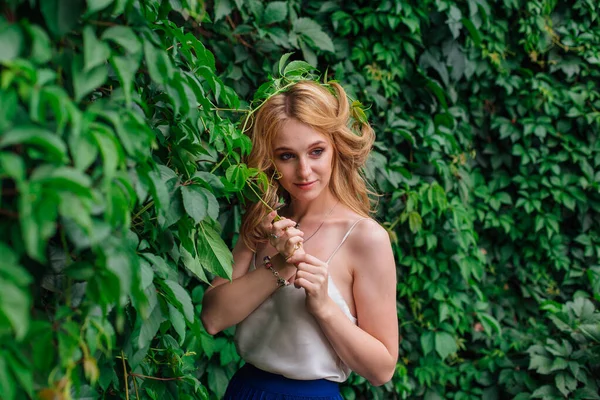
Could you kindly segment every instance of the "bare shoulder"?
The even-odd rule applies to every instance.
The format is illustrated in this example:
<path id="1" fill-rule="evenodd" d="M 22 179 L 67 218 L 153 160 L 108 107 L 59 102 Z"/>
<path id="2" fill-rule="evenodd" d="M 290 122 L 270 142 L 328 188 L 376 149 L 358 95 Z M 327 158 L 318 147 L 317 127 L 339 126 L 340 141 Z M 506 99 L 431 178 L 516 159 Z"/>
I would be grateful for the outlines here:
<path id="1" fill-rule="evenodd" d="M 350 242 L 352 248 L 361 251 L 373 249 L 375 250 L 386 248 L 391 248 L 391 242 L 387 231 L 376 221 L 371 218 L 366 219 L 360 219 L 356 221 L 356 225 L 352 233 L 348 239 Z"/>
<path id="2" fill-rule="evenodd" d="M 395 270 L 395 265 L 391 243 L 388 232 L 375 220 L 370 218 L 359 221 L 348 239 L 349 243 L 348 249 L 355 268 L 361 268 L 361 266 L 368 266 L 369 270 L 377 269 L 381 272 L 388 270 Z"/>

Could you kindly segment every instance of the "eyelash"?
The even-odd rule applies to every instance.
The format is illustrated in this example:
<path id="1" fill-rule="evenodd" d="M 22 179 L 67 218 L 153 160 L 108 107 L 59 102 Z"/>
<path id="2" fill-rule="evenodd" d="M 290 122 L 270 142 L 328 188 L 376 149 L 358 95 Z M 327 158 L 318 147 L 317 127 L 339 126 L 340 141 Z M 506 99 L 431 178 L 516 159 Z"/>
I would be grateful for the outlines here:
<path id="1" fill-rule="evenodd" d="M 279 159 L 283 161 L 287 161 L 291 159 L 292 156 L 293 158 L 293 154 L 289 153 L 283 153 L 279 155 Z M 321 148 L 318 148 L 311 151 L 311 154 L 317 152 L 319 153 L 314 155 L 317 157 L 320 157 L 324 152 L 325 150 Z M 291 156 L 288 158 L 286 158 L 286 156 Z"/>

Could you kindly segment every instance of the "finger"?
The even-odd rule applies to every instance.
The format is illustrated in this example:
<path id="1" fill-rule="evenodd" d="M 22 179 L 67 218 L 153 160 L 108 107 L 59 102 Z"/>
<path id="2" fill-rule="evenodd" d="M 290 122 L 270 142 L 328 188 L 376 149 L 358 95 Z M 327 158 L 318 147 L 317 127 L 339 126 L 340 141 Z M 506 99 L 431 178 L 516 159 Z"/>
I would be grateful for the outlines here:
<path id="1" fill-rule="evenodd" d="M 306 263 L 302 262 L 301 262 L 296 265 L 299 273 L 300 272 L 307 273 L 313 275 L 326 275 L 326 271 L 323 268 Z"/>
<path id="2" fill-rule="evenodd" d="M 313 256 L 307 253 L 303 253 L 298 255 L 298 257 L 294 256 L 294 257 L 293 263 L 305 262 L 305 263 L 321 267 L 322 268 L 326 268 L 327 270 L 328 266 L 327 263 L 324 262 L 316 257 Z"/>
<path id="3" fill-rule="evenodd" d="M 305 240 L 301 237 L 299 236 L 295 236 L 288 239 L 287 240 L 284 245 L 282 250 L 283 254 L 286 258 L 300 248 L 298 244 L 303 242 Z"/>
<path id="4" fill-rule="evenodd" d="M 304 288 L 305 289 L 307 293 L 315 293 L 317 289 L 316 285 L 304 278 L 299 278 L 297 277 L 294 283 L 295 287 L 299 289 Z"/>
<path id="5" fill-rule="evenodd" d="M 310 282 L 317 286 L 323 286 L 326 282 L 326 276 L 316 273 L 318 274 L 311 273 L 307 271 L 303 270 L 298 270 L 296 274 L 296 279 L 301 279 L 299 278 L 305 279 Z"/>
<path id="6" fill-rule="evenodd" d="M 273 223 L 273 227 L 277 229 L 282 231 L 286 229 L 288 229 L 295 226 L 296 222 L 290 219 L 283 219 L 281 220 Z"/>
<path id="7" fill-rule="evenodd" d="M 292 227 L 285 230 L 285 235 L 288 237 L 300 236 L 302 237 L 304 236 L 304 232 L 298 229 Z"/>

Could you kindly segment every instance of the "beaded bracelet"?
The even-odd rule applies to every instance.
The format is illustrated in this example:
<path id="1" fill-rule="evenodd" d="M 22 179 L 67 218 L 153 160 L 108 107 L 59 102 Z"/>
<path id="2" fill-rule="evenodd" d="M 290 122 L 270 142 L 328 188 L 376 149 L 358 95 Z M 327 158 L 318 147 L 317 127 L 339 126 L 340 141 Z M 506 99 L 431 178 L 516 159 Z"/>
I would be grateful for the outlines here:
<path id="1" fill-rule="evenodd" d="M 289 285 L 290 283 L 286 279 L 282 278 L 278 272 L 273 267 L 273 265 L 269 256 L 265 256 L 263 260 L 263 265 L 272 272 L 272 274 L 276 277 L 278 286 L 280 287 Z"/>

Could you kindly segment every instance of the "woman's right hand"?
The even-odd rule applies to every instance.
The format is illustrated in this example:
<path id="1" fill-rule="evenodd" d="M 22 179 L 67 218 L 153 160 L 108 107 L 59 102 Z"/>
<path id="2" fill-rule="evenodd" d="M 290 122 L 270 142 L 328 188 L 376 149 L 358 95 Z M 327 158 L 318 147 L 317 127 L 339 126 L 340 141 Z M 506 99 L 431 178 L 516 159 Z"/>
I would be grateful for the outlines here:
<path id="1" fill-rule="evenodd" d="M 304 233 L 296 227 L 296 222 L 290 219 L 282 218 L 274 222 L 273 221 L 277 215 L 277 211 L 273 211 L 264 218 L 262 223 L 263 227 L 263 231 L 267 233 L 269 243 L 281 254 L 283 258 L 287 258 L 301 247 L 303 240 Z"/>

